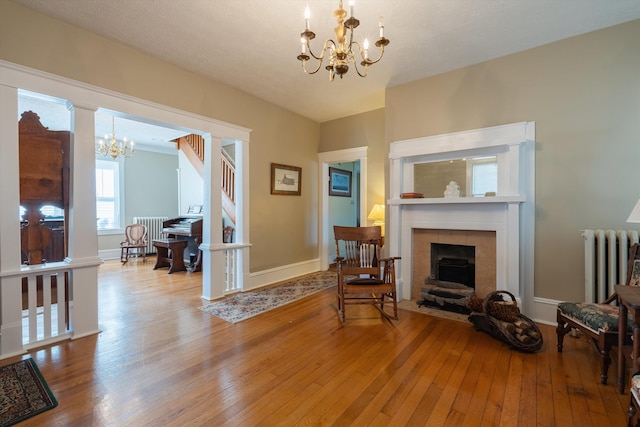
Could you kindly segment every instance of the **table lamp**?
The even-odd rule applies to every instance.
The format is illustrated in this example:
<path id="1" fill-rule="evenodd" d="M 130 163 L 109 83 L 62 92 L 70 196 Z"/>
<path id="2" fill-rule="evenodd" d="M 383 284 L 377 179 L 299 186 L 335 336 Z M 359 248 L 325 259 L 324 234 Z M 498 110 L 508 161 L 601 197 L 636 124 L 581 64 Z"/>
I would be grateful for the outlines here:
<path id="1" fill-rule="evenodd" d="M 627 220 L 628 223 L 640 223 L 640 200 L 638 200 L 638 201 L 631 212 Z"/>
<path id="2" fill-rule="evenodd" d="M 373 226 L 380 226 L 381 230 L 382 236 L 384 236 L 385 228 L 384 230 L 385 224 L 385 206 L 381 204 L 375 204 L 369 214 L 367 218 L 369 220 L 374 220 Z"/>

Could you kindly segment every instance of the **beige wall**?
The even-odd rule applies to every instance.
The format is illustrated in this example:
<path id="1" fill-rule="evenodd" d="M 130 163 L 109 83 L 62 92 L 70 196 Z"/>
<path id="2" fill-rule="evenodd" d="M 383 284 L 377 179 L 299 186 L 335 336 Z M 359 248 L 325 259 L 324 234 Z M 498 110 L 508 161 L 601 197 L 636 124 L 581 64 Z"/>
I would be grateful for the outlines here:
<path id="1" fill-rule="evenodd" d="M 388 155 L 388 147 L 385 143 L 384 137 L 385 131 L 385 109 L 377 109 L 372 111 L 322 123 L 320 127 L 320 139 L 318 152 L 327 152 L 359 147 L 368 147 L 367 172 L 367 201 L 366 214 L 370 211 L 374 204 L 385 204 L 386 200 L 385 193 L 385 171 Z"/>
<path id="2" fill-rule="evenodd" d="M 124 186 L 125 190 L 124 205 L 124 226 L 133 223 L 132 218 L 136 216 L 162 216 L 173 217 L 178 216 L 178 184 L 175 171 L 178 166 L 178 156 L 137 149 L 134 156 L 124 160 Z M 124 234 L 110 234 L 100 235 L 98 239 L 98 250 L 103 251 L 117 249 L 119 254 L 120 243 L 124 240 Z"/>
<path id="3" fill-rule="evenodd" d="M 250 149 L 251 229 L 251 272 L 317 258 L 317 146 L 319 134 L 319 124 L 230 87 L 220 84 L 91 33 L 45 16 L 8 1 L 0 1 L 0 59 L 26 66 L 183 110 L 239 125 L 252 129 Z M 270 162 L 302 167 L 302 197 L 270 195 Z"/>
<path id="4" fill-rule="evenodd" d="M 553 299 L 582 299 L 584 286 L 582 229 L 593 228 L 638 229 L 637 225 L 627 224 L 625 219 L 640 196 L 640 187 L 637 173 L 640 154 L 640 20 L 591 33 L 415 82 L 387 89 L 385 106 L 386 142 L 524 121 L 536 121 L 536 171 L 535 296 Z"/>

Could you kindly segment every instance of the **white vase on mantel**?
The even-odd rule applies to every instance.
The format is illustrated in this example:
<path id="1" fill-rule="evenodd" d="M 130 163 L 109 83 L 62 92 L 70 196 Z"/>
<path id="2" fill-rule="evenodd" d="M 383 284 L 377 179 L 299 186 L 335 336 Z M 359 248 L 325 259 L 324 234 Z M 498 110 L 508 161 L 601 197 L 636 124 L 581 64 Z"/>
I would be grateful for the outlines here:
<path id="1" fill-rule="evenodd" d="M 460 197 L 460 186 L 454 181 L 450 181 L 450 182 L 446 187 L 445 191 L 444 192 L 444 196 L 445 198 L 449 198 Z"/>

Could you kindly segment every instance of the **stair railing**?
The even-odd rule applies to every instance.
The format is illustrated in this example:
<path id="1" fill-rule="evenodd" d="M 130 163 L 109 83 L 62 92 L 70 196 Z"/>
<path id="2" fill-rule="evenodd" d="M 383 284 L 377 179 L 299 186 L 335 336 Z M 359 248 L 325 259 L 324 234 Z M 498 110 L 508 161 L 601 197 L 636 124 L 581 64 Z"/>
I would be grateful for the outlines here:
<path id="1" fill-rule="evenodd" d="M 222 167 L 221 166 L 222 174 L 222 183 L 221 183 L 223 192 L 227 195 L 232 202 L 235 203 L 235 168 L 234 166 L 224 153 L 221 157 Z"/>
<path id="2" fill-rule="evenodd" d="M 223 149 L 221 156 L 221 184 L 222 190 L 228 200 L 223 200 L 223 208 L 233 223 L 235 224 L 235 167 L 233 161 Z M 199 170 L 202 176 L 202 170 L 204 163 L 204 138 L 196 134 L 190 134 L 174 140 L 178 145 L 179 149 L 183 150 L 192 164 Z M 183 146 L 185 143 L 192 149 L 185 151 Z M 194 158 L 194 154 L 199 159 L 200 165 L 193 164 L 198 161 Z M 191 155 L 186 151 L 191 151 Z"/>

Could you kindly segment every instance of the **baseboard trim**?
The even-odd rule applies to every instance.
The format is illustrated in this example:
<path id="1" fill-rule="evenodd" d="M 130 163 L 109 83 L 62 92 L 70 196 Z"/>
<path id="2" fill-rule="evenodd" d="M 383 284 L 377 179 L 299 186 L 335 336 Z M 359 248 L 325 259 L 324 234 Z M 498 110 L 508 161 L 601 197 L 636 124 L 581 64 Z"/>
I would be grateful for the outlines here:
<path id="1" fill-rule="evenodd" d="M 534 297 L 532 308 L 533 312 L 526 315 L 536 322 L 553 326 L 556 326 L 557 322 L 556 318 L 557 306 L 561 301 L 548 299 L 546 298 Z"/>
<path id="2" fill-rule="evenodd" d="M 249 287 L 244 288 L 245 291 L 254 289 L 269 285 L 303 275 L 312 273 L 320 270 L 320 259 L 314 259 L 307 261 L 291 264 L 257 272 L 250 273 L 249 278 Z"/>
<path id="3" fill-rule="evenodd" d="M 117 249 L 102 250 L 98 252 L 98 255 L 101 259 L 106 260 L 118 259 L 120 258 L 120 254 L 121 252 L 119 248 Z"/>

